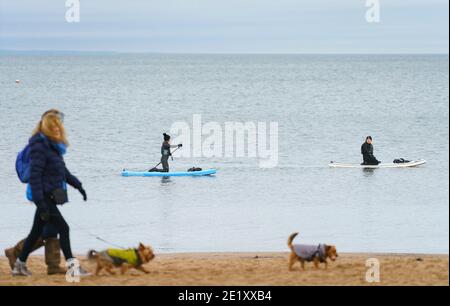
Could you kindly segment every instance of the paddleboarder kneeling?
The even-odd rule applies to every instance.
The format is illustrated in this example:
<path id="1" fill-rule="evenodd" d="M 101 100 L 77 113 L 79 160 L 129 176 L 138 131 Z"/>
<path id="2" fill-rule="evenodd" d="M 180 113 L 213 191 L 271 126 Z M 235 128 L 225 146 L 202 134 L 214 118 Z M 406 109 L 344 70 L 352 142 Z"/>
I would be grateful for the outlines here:
<path id="1" fill-rule="evenodd" d="M 363 156 L 363 161 L 362 165 L 376 165 L 380 164 L 380 160 L 379 162 L 374 155 L 373 140 L 371 136 L 367 136 L 365 141 L 363 145 L 362 143 L 361 149 L 361 153 Z"/>
<path id="2" fill-rule="evenodd" d="M 171 136 L 165 133 L 163 134 L 164 140 L 163 144 L 162 142 L 161 153 L 162 157 L 161 158 L 161 163 L 163 167 L 162 173 L 163 172 L 169 172 L 169 165 L 168 161 L 170 156 L 172 156 L 171 149 L 174 148 L 181 148 L 183 144 L 174 145 L 170 145 Z"/>

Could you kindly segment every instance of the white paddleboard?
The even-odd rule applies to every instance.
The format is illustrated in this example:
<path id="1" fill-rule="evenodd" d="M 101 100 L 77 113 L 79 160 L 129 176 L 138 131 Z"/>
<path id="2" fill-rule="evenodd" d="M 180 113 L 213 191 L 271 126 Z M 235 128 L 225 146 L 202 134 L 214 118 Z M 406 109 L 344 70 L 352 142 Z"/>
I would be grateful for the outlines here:
<path id="1" fill-rule="evenodd" d="M 382 163 L 378 165 L 363 165 L 359 164 L 343 163 L 331 162 L 328 167 L 335 168 L 358 168 L 367 169 L 388 168 L 403 168 L 416 167 L 424 164 L 427 162 L 424 160 L 415 160 L 417 161 L 412 161 L 405 163 Z"/>

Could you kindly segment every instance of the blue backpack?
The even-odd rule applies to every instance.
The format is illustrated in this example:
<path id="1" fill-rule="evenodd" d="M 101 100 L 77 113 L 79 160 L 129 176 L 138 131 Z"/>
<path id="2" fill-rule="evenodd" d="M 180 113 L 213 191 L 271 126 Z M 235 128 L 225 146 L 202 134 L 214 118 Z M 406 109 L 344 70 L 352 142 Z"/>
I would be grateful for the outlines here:
<path id="1" fill-rule="evenodd" d="M 19 179 L 22 183 L 27 184 L 26 196 L 29 201 L 33 201 L 33 198 L 30 185 L 29 183 L 30 179 L 31 156 L 30 155 L 30 145 L 28 144 L 23 150 L 18 153 L 16 160 L 16 171 Z"/>
<path id="2" fill-rule="evenodd" d="M 27 144 L 23 150 L 18 153 L 16 160 L 16 172 L 20 181 L 25 184 L 27 184 L 26 196 L 29 201 L 33 201 L 33 198 L 30 183 L 29 185 L 30 180 L 31 170 L 31 149 L 30 144 Z M 42 140 L 43 138 L 45 142 L 48 146 L 47 138 L 41 134 Z"/>
<path id="3" fill-rule="evenodd" d="M 30 180 L 31 156 L 31 149 L 30 144 L 27 144 L 24 149 L 17 154 L 16 163 L 16 171 L 19 179 L 22 183 L 27 184 L 28 184 Z M 44 135 L 40 134 L 40 136 L 44 141 L 47 146 L 49 146 L 48 140 L 47 139 Z"/>
<path id="4" fill-rule="evenodd" d="M 27 184 L 26 196 L 29 201 L 33 201 L 33 198 L 30 183 L 29 185 L 30 180 L 31 166 L 31 149 L 28 143 L 23 150 L 18 153 L 16 160 L 16 171 L 19 179 L 22 183 Z M 47 145 L 49 145 L 46 137 L 41 135 Z M 63 188 L 66 188 L 65 184 Z"/>
<path id="5" fill-rule="evenodd" d="M 18 153 L 16 161 L 16 170 L 18 177 L 21 182 L 26 184 L 29 183 L 30 177 L 31 156 L 30 155 L 30 145 L 28 144 L 23 150 Z"/>

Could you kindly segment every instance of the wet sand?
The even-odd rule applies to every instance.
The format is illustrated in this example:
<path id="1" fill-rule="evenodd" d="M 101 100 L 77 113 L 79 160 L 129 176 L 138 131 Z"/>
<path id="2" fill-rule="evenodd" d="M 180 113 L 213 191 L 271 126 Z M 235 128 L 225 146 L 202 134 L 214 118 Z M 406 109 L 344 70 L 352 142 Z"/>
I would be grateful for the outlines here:
<path id="1" fill-rule="evenodd" d="M 378 254 L 341 254 L 337 261 L 330 263 L 327 271 L 322 264 L 319 270 L 315 270 L 311 264 L 307 264 L 306 268 L 303 272 L 298 263 L 293 271 L 289 272 L 287 268 L 287 253 L 191 253 L 189 254 L 169 254 L 159 255 L 145 267 L 152 272 L 147 275 L 135 270 L 128 271 L 126 275 L 108 275 L 104 271 L 102 275 L 82 279 L 80 283 L 74 285 L 142 285 L 146 286 L 173 285 L 270 285 L 278 286 L 319 285 L 449 285 L 449 255 Z M 29 267 L 34 276 L 28 278 L 18 277 L 12 278 L 6 257 L 0 257 L 0 286 L 11 285 L 71 285 L 65 281 L 65 276 L 47 276 L 43 256 L 31 256 L 29 262 Z M 365 279 L 367 269 L 365 261 L 370 258 L 377 258 L 380 263 L 380 283 L 368 283 Z M 80 257 L 82 265 L 90 271 L 95 270 L 95 265 L 87 262 L 84 257 Z"/>

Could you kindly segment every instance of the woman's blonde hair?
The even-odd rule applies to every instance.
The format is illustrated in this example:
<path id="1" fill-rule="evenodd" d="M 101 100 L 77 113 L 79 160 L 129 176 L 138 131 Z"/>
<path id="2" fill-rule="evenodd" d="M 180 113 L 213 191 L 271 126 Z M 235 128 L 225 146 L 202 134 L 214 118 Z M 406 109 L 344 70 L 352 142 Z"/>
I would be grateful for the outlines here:
<path id="1" fill-rule="evenodd" d="M 40 121 L 36 127 L 33 132 L 33 136 L 42 133 L 52 141 L 58 143 L 64 143 L 65 145 L 69 145 L 68 141 L 66 137 L 66 132 L 62 120 L 62 116 L 63 116 L 61 112 L 55 109 L 51 109 L 43 114 Z M 59 129 L 59 134 L 55 132 L 55 128 Z"/>

